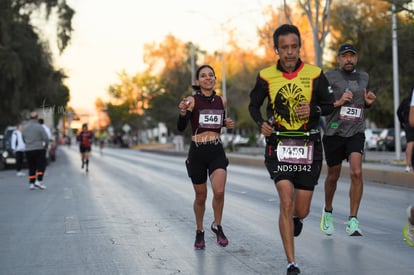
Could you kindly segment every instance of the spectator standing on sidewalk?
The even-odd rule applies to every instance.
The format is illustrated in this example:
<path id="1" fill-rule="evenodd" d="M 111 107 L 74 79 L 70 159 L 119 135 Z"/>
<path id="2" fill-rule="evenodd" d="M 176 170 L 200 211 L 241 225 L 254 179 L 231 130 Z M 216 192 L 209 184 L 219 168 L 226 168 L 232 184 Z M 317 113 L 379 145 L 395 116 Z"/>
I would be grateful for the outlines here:
<path id="1" fill-rule="evenodd" d="M 42 184 L 45 169 L 46 167 L 45 148 L 48 146 L 49 138 L 46 132 L 42 126 L 38 122 L 38 114 L 35 112 L 30 112 L 30 120 L 24 127 L 22 133 L 23 139 L 26 145 L 26 155 L 28 163 L 29 169 L 29 184 L 31 190 L 37 188 L 42 189 L 46 189 L 46 186 Z"/>
<path id="2" fill-rule="evenodd" d="M 322 214 L 320 225 L 321 230 L 328 235 L 332 235 L 334 231 L 333 216 L 333 200 L 339 178 L 341 173 L 342 163 L 345 159 L 349 162 L 351 183 L 349 192 L 350 202 L 350 211 L 346 228 L 346 232 L 351 236 L 361 236 L 362 234 L 357 216 L 363 192 L 362 159 L 364 153 L 365 135 L 365 120 L 364 111 L 374 103 L 376 96 L 372 91 L 367 90 L 369 79 L 369 75 L 365 72 L 356 69 L 358 59 L 357 50 L 352 44 L 344 44 L 339 47 L 337 58 L 339 64 L 339 68 L 326 72 L 326 76 L 333 91 L 335 99 L 334 104 L 334 112 L 326 117 L 326 130 L 323 139 L 325 157 L 328 168 L 324 189 L 325 193 L 325 204 Z"/>
<path id="3" fill-rule="evenodd" d="M 52 132 L 51 131 L 49 127 L 44 123 L 44 119 L 43 118 L 39 118 L 38 120 L 39 124 L 41 124 L 45 131 L 46 131 L 49 141 L 48 145 L 46 146 L 44 150 L 46 165 L 47 167 L 48 162 L 50 145 L 52 144 L 53 140 Z"/>
<path id="4" fill-rule="evenodd" d="M 414 91 L 414 86 L 409 94 L 402 100 L 397 110 L 397 115 L 402 128 L 405 130 L 406 136 L 406 141 L 407 141 L 405 153 L 406 161 L 406 167 L 405 172 L 412 173 L 413 171 L 413 162 L 414 154 L 413 156 L 414 146 L 414 127 L 410 126 L 409 122 L 410 104 L 412 100 L 412 94 Z"/>
<path id="5" fill-rule="evenodd" d="M 43 118 L 39 118 L 38 121 L 42 126 L 46 132 L 50 141 L 53 140 L 52 134 L 50 128 L 44 123 L 44 119 Z"/>
<path id="6" fill-rule="evenodd" d="M 279 57 L 278 63 L 261 70 L 256 79 L 256 83 L 250 94 L 249 112 L 252 118 L 258 125 L 262 134 L 266 137 L 265 164 L 274 183 L 280 199 L 279 229 L 288 263 L 287 268 L 287 275 L 301 274 L 295 258 L 294 236 L 299 236 L 302 229 L 302 221 L 309 213 L 314 189 L 318 182 L 322 166 L 323 154 L 320 127 L 320 116 L 329 114 L 333 109 L 333 95 L 329 88 L 327 80 L 321 68 L 305 63 L 300 59 L 301 39 L 300 33 L 297 26 L 285 24 L 277 28 L 273 34 L 274 50 Z M 264 103 L 267 104 L 266 117 L 262 117 L 261 108 Z"/>
<path id="7" fill-rule="evenodd" d="M 410 206 L 409 206 L 406 211 L 407 215 L 407 221 L 403 229 L 403 235 L 406 241 L 410 246 L 414 246 L 414 204 Z M 409 122 L 410 126 L 414 127 L 414 88 L 411 95 L 410 109 L 409 116 Z"/>
<path id="8" fill-rule="evenodd" d="M 16 130 L 13 131 L 11 139 L 11 147 L 16 159 L 16 175 L 19 176 L 25 176 L 25 173 L 21 171 L 23 166 L 23 162 L 25 153 L 25 147 L 26 147 L 23 139 L 22 134 L 23 125 L 21 123 L 17 126 Z"/>

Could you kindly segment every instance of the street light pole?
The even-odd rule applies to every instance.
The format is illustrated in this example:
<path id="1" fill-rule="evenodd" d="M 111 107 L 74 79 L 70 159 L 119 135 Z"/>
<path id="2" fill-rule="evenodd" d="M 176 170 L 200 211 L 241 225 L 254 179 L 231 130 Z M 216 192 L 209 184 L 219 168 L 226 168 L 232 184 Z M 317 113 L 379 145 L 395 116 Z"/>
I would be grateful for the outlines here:
<path id="1" fill-rule="evenodd" d="M 191 81 L 192 85 L 195 85 L 195 55 L 194 44 L 190 42 L 190 47 L 191 63 Z"/>
<path id="2" fill-rule="evenodd" d="M 225 35 L 226 31 L 225 28 L 225 24 L 229 22 L 242 14 L 244 14 L 259 11 L 255 9 L 249 9 L 251 10 L 246 10 L 232 16 L 223 22 L 220 23 L 215 20 L 208 15 L 202 12 L 196 10 L 192 10 L 186 11 L 192 14 L 196 13 L 201 15 L 216 23 L 217 24 L 218 22 L 222 33 L 222 47 L 221 51 L 222 67 L 222 94 L 223 98 L 227 101 L 227 93 L 226 74 L 225 53 Z M 227 113 L 227 105 L 225 109 L 226 115 Z"/>
<path id="3" fill-rule="evenodd" d="M 401 155 L 401 141 L 400 137 L 401 135 L 400 124 L 398 118 L 396 114 L 396 110 L 398 109 L 399 101 L 399 81 L 398 58 L 398 48 L 397 33 L 396 8 L 393 0 L 392 9 L 392 38 L 393 60 L 393 85 L 394 105 L 394 109 L 395 141 L 395 145 L 396 159 L 400 161 Z"/>
<path id="4" fill-rule="evenodd" d="M 222 36 L 222 56 L 221 54 L 222 62 L 222 91 L 224 99 L 227 101 L 226 81 L 226 76 L 225 53 L 225 48 L 224 27 L 224 23 L 221 24 Z M 225 109 L 226 115 L 227 113 L 227 103 Z"/>

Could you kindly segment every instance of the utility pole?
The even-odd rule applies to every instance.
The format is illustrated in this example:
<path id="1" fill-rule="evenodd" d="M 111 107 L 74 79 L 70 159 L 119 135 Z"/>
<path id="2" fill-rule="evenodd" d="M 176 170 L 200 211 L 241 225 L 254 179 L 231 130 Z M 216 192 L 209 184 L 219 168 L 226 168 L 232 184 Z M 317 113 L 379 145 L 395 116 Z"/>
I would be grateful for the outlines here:
<path id="1" fill-rule="evenodd" d="M 195 85 L 195 55 L 194 44 L 192 43 L 190 43 L 190 47 L 191 63 L 191 81 L 192 85 Z"/>
<path id="2" fill-rule="evenodd" d="M 400 124 L 396 112 L 398 108 L 399 102 L 399 81 L 398 58 L 398 52 L 397 29 L 397 22 L 396 13 L 395 0 L 394 0 L 392 6 L 392 38 L 393 60 L 393 82 L 394 114 L 394 118 L 395 140 L 395 146 L 396 160 L 400 160 L 401 156 L 401 133 Z"/>

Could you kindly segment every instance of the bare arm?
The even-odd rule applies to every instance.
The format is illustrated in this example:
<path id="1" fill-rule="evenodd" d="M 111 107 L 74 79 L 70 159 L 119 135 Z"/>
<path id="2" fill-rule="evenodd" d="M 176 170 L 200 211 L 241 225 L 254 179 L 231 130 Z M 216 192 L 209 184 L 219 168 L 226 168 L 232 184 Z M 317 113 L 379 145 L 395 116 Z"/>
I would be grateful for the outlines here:
<path id="1" fill-rule="evenodd" d="M 409 123 L 411 127 L 414 127 L 414 106 L 411 106 L 410 108 L 409 119 Z"/>

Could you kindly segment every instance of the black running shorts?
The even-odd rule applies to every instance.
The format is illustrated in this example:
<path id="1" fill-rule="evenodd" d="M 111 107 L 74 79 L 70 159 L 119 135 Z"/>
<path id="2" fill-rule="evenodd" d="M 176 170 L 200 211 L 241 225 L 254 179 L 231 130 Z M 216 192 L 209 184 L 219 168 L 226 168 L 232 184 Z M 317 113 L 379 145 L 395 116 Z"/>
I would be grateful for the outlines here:
<path id="1" fill-rule="evenodd" d="M 86 146 L 80 145 L 80 151 L 81 153 L 90 152 L 91 150 L 91 146 Z"/>
<path id="2" fill-rule="evenodd" d="M 287 180 L 291 181 L 296 189 L 300 189 L 313 191 L 318 182 L 319 177 L 321 172 L 322 164 L 322 159 L 315 160 L 310 164 L 301 164 L 289 163 L 283 162 L 278 159 L 275 146 L 270 144 L 266 144 L 265 160 L 265 164 L 271 178 L 276 184 L 282 180 Z"/>
<path id="3" fill-rule="evenodd" d="M 193 184 L 201 184 L 206 183 L 207 179 L 207 174 L 210 176 L 213 172 L 215 170 L 220 168 L 226 170 L 229 163 L 227 158 L 223 147 L 221 141 L 217 140 L 217 141 L 209 143 L 198 143 L 192 142 L 189 151 L 188 156 L 185 163 L 187 169 L 188 175 L 191 179 Z"/>
<path id="4" fill-rule="evenodd" d="M 405 126 L 406 137 L 406 141 L 409 142 L 413 142 L 414 140 L 414 127 L 411 127 L 408 125 Z"/>
<path id="5" fill-rule="evenodd" d="M 357 153 L 364 154 L 365 133 L 358 133 L 350 137 L 343 137 L 335 135 L 333 136 L 323 136 L 323 144 L 325 153 L 325 157 L 328 168 L 342 163 L 342 161 L 346 159 L 348 162 L 349 155 L 354 152 L 359 152 Z"/>

